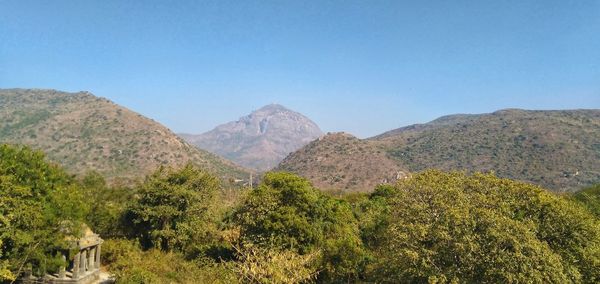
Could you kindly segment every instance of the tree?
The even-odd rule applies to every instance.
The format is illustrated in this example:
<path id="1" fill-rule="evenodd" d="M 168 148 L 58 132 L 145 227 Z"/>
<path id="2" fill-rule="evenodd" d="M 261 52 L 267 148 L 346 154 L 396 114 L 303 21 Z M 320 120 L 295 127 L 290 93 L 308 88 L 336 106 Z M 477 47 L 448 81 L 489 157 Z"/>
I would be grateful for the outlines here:
<path id="1" fill-rule="evenodd" d="M 56 271 L 59 265 L 63 264 L 61 258 L 57 256 L 57 252 L 69 250 L 69 243 L 65 240 L 69 236 L 78 236 L 82 221 L 87 209 L 79 189 L 69 176 L 60 167 L 46 162 L 44 154 L 40 152 L 34 151 L 27 147 L 0 145 L 0 253 L 0 277 L 6 278 L 17 277 L 27 265 L 33 265 L 35 273 L 39 275 L 49 271 Z"/>
<path id="2" fill-rule="evenodd" d="M 366 247 L 374 247 L 381 243 L 384 234 L 384 230 L 388 224 L 391 209 L 390 206 L 390 198 L 395 194 L 395 188 L 391 185 L 387 184 L 383 184 L 377 186 L 371 194 L 362 193 L 358 195 L 355 194 L 354 199 L 352 202 L 356 216 L 359 222 L 361 237 Z"/>
<path id="3" fill-rule="evenodd" d="M 600 281 L 600 228 L 598 222 L 581 206 L 569 200 L 552 194 L 534 185 L 498 178 L 489 174 L 475 174 L 471 176 L 461 173 L 445 173 L 431 169 L 399 182 L 388 201 L 391 209 L 381 242 L 375 246 L 377 260 L 370 274 L 380 282 L 521 282 L 552 283 L 584 282 L 593 283 Z"/>
<path id="4" fill-rule="evenodd" d="M 145 248 L 156 248 L 168 251 L 188 251 L 199 245 L 210 243 L 216 236 L 217 227 L 215 210 L 217 202 L 216 198 L 219 188 L 219 180 L 214 176 L 203 171 L 190 164 L 180 169 L 165 168 L 161 167 L 155 172 L 147 177 L 145 181 L 136 188 L 136 199 L 128 207 L 125 214 L 127 219 L 131 224 L 131 235 L 140 238 L 141 245 Z"/>
<path id="5" fill-rule="evenodd" d="M 134 189 L 118 185 L 109 186 L 103 176 L 96 172 L 90 170 L 79 182 L 83 193 L 90 206 L 90 209 L 86 217 L 86 222 L 93 230 L 104 238 L 124 237 L 124 233 L 123 222 L 122 218 L 128 203 L 134 195 Z"/>
<path id="6" fill-rule="evenodd" d="M 320 270 L 319 279 L 353 279 L 357 278 L 363 262 L 364 254 L 362 243 L 359 237 L 358 225 L 347 202 L 329 197 L 311 186 L 307 180 L 289 173 L 277 172 L 265 173 L 262 184 L 256 189 L 251 191 L 235 212 L 233 216 L 234 224 L 239 225 L 242 243 L 249 243 L 265 248 L 282 251 L 289 250 L 305 255 L 318 250 L 322 252 L 322 259 L 319 265 Z"/>

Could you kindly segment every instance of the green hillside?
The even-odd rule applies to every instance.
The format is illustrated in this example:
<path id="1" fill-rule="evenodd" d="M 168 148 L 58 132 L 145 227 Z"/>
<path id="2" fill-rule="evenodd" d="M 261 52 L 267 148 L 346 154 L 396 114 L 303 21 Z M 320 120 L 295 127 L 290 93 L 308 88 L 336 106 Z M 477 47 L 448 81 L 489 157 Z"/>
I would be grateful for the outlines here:
<path id="1" fill-rule="evenodd" d="M 69 93 L 52 90 L 26 89 L 0 89 L 0 143 L 25 144 L 46 152 L 50 159 L 63 165 L 71 173 L 80 174 L 89 170 L 95 170 L 106 176 L 109 180 L 120 178 L 128 180 L 138 178 L 154 170 L 160 165 L 180 165 L 191 162 L 211 171 L 225 179 L 234 178 L 244 178 L 248 175 L 244 169 L 211 153 L 200 150 L 188 144 L 159 123 L 118 105 L 106 99 L 97 97 L 87 92 Z"/>
<path id="2" fill-rule="evenodd" d="M 408 167 L 411 171 L 419 171 L 430 168 L 436 168 L 445 170 L 493 171 L 499 176 L 532 182 L 557 191 L 571 191 L 600 181 L 600 110 L 530 111 L 511 109 L 480 115 L 463 115 L 444 117 L 424 125 L 402 129 L 383 134 L 372 139 L 384 145 L 391 157 Z"/>
<path id="3" fill-rule="evenodd" d="M 416 172 L 431 168 L 446 170 L 462 170 L 470 172 L 495 172 L 498 176 L 535 183 L 557 192 L 572 191 L 600 182 L 600 110 L 529 111 L 525 110 L 510 109 L 482 115 L 455 115 L 443 117 L 428 123 L 414 125 L 390 131 L 372 138 L 354 142 L 362 144 L 363 158 L 354 159 L 350 168 L 346 162 L 334 163 L 328 167 L 321 167 L 323 159 L 347 161 L 348 155 L 334 149 L 344 148 L 347 143 L 340 141 L 331 146 L 331 139 L 322 139 L 292 154 L 281 163 L 279 169 L 288 170 L 306 177 L 317 184 L 333 175 L 346 176 L 356 176 L 357 180 L 368 181 L 382 180 L 376 174 L 350 169 L 357 168 L 367 168 L 376 160 L 378 165 L 392 163 L 394 169 L 406 169 L 410 172 Z M 363 183 L 349 186 L 349 190 L 369 190 Z M 348 190 L 345 185 L 338 188 L 341 190 Z"/>

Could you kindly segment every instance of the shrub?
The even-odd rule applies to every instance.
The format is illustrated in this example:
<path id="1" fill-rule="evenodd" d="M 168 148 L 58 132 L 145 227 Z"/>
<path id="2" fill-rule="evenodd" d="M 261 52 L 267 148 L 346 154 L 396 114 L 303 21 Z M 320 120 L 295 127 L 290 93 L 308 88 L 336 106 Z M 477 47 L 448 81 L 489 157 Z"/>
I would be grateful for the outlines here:
<path id="1" fill-rule="evenodd" d="M 299 283 L 311 281 L 315 279 L 317 274 L 317 264 L 320 257 L 318 250 L 304 255 L 288 250 L 267 249 L 250 245 L 248 245 L 236 250 L 240 261 L 230 262 L 227 264 L 237 273 L 240 283 Z"/>
<path id="2" fill-rule="evenodd" d="M 155 283 L 159 284 L 166 283 L 235 283 L 236 279 L 235 274 L 223 265 L 212 262 L 208 260 L 189 261 L 185 260 L 181 254 L 177 252 L 166 252 L 155 249 L 143 251 L 137 243 L 127 240 L 119 240 L 107 240 L 103 246 L 104 261 L 108 266 L 109 271 L 112 273 L 117 283 L 142 283 L 151 284 Z"/>

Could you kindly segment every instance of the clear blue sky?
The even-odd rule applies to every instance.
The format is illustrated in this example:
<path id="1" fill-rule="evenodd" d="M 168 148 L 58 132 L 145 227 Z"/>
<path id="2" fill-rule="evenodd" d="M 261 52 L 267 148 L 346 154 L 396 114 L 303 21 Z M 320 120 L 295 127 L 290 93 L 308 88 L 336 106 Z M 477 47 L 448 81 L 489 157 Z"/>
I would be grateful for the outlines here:
<path id="1" fill-rule="evenodd" d="M 318 123 L 324 131 L 346 131 L 363 138 L 409 124 L 428 121 L 444 114 L 488 112 L 509 107 L 535 109 L 600 108 L 600 1 L 569 0 L 517 1 L 290 1 L 170 1 L 0 0 L 0 88 L 18 87 L 52 88 L 69 91 L 88 90 L 161 122 L 177 132 L 202 133 L 221 123 L 235 119 L 265 104 L 276 102 L 305 114 Z"/>

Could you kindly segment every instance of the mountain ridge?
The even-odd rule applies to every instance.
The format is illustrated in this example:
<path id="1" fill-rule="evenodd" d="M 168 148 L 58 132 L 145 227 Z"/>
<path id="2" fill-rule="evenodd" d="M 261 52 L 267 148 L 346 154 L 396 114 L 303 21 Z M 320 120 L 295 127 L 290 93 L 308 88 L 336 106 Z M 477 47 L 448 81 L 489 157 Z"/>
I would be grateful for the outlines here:
<path id="1" fill-rule="evenodd" d="M 555 191 L 573 191 L 600 181 L 600 141 L 600 114 L 600 110 L 590 109 L 562 110 L 539 110 L 503 109 L 491 113 L 447 115 L 423 124 L 416 124 L 391 130 L 363 140 L 367 144 L 371 145 L 370 149 L 377 149 L 386 153 L 380 160 L 386 163 L 393 160 L 395 167 L 406 169 L 410 172 L 415 172 L 430 168 L 445 170 L 486 171 L 493 171 L 500 176 L 535 183 Z M 315 161 L 315 156 L 336 155 L 335 151 L 309 152 L 300 149 L 276 169 L 291 171 L 307 177 L 316 183 L 333 173 L 345 175 L 348 165 L 343 163 L 327 170 L 323 169 L 319 172 L 309 170 L 320 166 Z M 379 177 L 360 176 L 365 180 L 375 180 Z M 372 188 L 363 188 L 353 187 L 348 190 L 372 190 Z M 302 161 L 302 167 L 289 161 Z"/>

